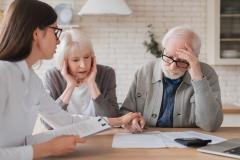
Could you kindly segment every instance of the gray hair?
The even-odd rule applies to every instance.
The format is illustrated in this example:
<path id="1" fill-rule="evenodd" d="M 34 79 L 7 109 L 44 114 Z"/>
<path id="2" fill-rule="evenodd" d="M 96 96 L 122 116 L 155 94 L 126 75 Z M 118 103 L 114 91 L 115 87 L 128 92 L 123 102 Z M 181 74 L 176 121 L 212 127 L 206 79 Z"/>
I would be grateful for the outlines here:
<path id="1" fill-rule="evenodd" d="M 56 54 L 56 60 L 59 67 L 61 68 L 63 64 L 64 59 L 68 57 L 69 53 L 70 53 L 72 48 L 75 47 L 88 48 L 93 56 L 94 54 L 94 52 L 91 41 L 90 40 L 84 33 L 80 31 L 75 29 L 71 29 L 64 32 L 60 38 L 60 43 L 57 47 Z"/>
<path id="2" fill-rule="evenodd" d="M 170 39 L 177 38 L 185 38 L 189 40 L 190 40 L 191 44 L 190 44 L 193 50 L 197 57 L 199 55 L 201 46 L 201 41 L 199 37 L 190 27 L 191 26 L 183 25 L 182 26 L 178 26 L 170 29 L 165 35 L 162 40 L 162 45 L 165 49 L 165 47 Z"/>

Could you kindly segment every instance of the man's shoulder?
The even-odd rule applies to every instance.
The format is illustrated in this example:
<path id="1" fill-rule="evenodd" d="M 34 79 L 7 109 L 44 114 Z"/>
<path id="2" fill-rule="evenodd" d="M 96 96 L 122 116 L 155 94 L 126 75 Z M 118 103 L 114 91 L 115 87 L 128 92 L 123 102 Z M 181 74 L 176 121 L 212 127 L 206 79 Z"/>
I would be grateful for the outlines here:
<path id="1" fill-rule="evenodd" d="M 203 73 L 205 73 L 210 74 L 208 73 L 215 74 L 216 73 L 213 67 L 206 63 L 202 62 L 200 62 L 201 68 Z"/>
<path id="2" fill-rule="evenodd" d="M 157 66 L 155 65 L 159 65 L 158 62 L 159 64 L 158 60 L 153 60 L 155 61 L 151 61 L 144 65 L 139 68 L 138 71 L 139 73 L 148 74 L 149 74 L 153 72 L 155 67 Z"/>
<path id="3" fill-rule="evenodd" d="M 160 65 L 160 62 L 158 60 L 154 60 L 154 61 L 149 62 L 146 64 L 139 68 L 135 74 L 135 78 L 138 83 L 138 84 L 143 85 L 143 84 L 150 85 L 148 84 L 152 83 L 153 78 L 155 73 L 161 70 L 159 69 Z"/>
<path id="4" fill-rule="evenodd" d="M 213 67 L 208 64 L 201 62 L 201 64 L 200 62 L 201 68 L 203 75 L 207 77 L 207 79 L 214 79 L 214 80 L 218 79 L 218 75 Z"/>

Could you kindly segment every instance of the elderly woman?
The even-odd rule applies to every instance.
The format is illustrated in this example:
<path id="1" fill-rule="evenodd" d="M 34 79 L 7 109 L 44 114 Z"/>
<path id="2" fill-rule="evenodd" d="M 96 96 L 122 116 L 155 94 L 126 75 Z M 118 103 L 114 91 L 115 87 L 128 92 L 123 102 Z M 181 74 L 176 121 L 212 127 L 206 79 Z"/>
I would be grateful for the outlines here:
<path id="1" fill-rule="evenodd" d="M 118 116 L 119 112 L 119 108 L 117 103 L 116 92 L 116 83 L 115 74 L 114 70 L 110 67 L 97 64 L 92 45 L 88 38 L 82 33 L 76 30 L 71 30 L 64 32 L 60 43 L 57 49 L 56 57 L 59 64 L 58 68 L 54 67 L 47 72 L 44 78 L 44 84 L 50 95 L 63 109 L 71 113 L 94 116 L 101 116 L 114 117 Z"/>

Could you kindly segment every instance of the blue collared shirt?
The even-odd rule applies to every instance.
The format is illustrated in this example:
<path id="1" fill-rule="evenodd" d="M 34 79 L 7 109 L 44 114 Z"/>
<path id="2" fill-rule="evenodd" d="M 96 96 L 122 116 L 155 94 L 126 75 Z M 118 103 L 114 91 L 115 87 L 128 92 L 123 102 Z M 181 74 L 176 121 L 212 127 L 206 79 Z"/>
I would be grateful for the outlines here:
<path id="1" fill-rule="evenodd" d="M 163 79 L 163 94 L 161 108 L 160 112 L 156 125 L 158 127 L 173 127 L 173 114 L 174 106 L 175 94 L 177 89 L 182 81 L 182 77 L 178 79 L 173 80 L 165 77 Z"/>

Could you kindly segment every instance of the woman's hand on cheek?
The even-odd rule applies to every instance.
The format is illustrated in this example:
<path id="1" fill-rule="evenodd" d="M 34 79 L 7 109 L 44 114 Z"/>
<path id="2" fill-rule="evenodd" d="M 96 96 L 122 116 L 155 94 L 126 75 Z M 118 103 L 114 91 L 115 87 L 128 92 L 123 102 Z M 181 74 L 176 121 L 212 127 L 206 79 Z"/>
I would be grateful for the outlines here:
<path id="1" fill-rule="evenodd" d="M 90 91 L 91 95 L 93 99 L 96 99 L 101 93 L 95 80 L 96 78 L 97 70 L 96 63 L 96 59 L 95 57 L 96 56 L 92 57 L 92 64 L 90 72 L 86 79 L 83 81 L 86 82 Z"/>
<path id="2" fill-rule="evenodd" d="M 67 85 L 70 86 L 75 87 L 79 85 L 76 79 L 70 74 L 69 75 L 67 60 L 64 60 L 63 65 L 61 71 L 61 73 L 64 78 L 67 82 Z"/>
<path id="3" fill-rule="evenodd" d="M 89 85 L 93 83 L 95 83 L 96 76 L 97 72 L 96 59 L 96 58 L 94 55 L 92 58 L 92 63 L 90 71 L 88 75 L 84 80 L 84 82 L 85 82 Z"/>

